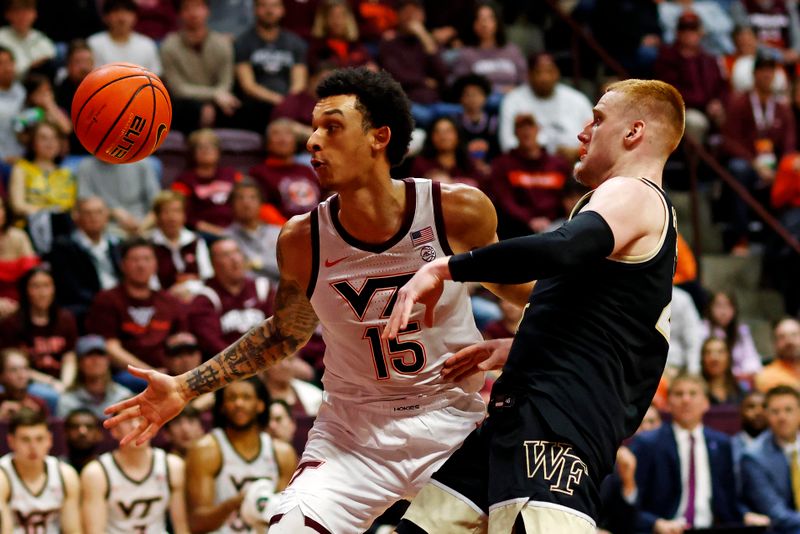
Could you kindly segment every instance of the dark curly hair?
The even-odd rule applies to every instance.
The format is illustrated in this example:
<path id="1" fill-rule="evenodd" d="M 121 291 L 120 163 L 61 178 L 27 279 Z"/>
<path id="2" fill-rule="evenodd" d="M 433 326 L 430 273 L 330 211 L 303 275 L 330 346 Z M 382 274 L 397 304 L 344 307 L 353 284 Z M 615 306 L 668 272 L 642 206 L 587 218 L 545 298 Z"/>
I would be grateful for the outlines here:
<path id="1" fill-rule="evenodd" d="M 364 129 L 387 126 L 390 130 L 391 136 L 386 152 L 389 163 L 393 167 L 401 163 L 407 152 L 414 124 L 410 109 L 410 103 L 400 84 L 384 71 L 374 72 L 362 67 L 336 70 L 323 80 L 317 88 L 317 95 L 320 99 L 340 95 L 353 95 L 357 98 L 356 108 L 362 113 Z"/>

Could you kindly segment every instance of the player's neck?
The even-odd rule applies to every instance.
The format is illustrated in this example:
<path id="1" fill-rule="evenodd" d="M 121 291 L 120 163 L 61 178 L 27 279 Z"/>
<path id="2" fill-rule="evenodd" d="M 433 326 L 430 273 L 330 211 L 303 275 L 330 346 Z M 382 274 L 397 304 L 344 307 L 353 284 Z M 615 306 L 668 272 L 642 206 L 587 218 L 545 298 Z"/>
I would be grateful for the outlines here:
<path id="1" fill-rule="evenodd" d="M 132 284 L 126 281 L 124 283 L 124 287 L 127 294 L 131 297 L 139 299 L 145 299 L 149 298 L 151 294 L 151 290 L 148 285 Z"/>
<path id="2" fill-rule="evenodd" d="M 113 32 L 109 31 L 109 35 L 110 39 L 116 43 L 125 44 L 129 41 L 133 33 L 132 31 L 126 32 Z"/>
<path id="3" fill-rule="evenodd" d="M 637 155 L 632 152 L 627 152 L 624 157 L 619 158 L 608 174 L 607 179 L 619 176 L 638 178 L 645 178 L 662 188 L 662 176 L 664 161 L 650 157 L 646 157 L 642 155 Z"/>
<path id="4" fill-rule="evenodd" d="M 204 42 L 207 37 L 209 33 L 207 26 L 200 26 L 195 28 L 184 28 L 184 34 L 187 42 L 191 45 L 195 46 L 200 44 Z"/>
<path id="5" fill-rule="evenodd" d="M 134 468 L 138 468 L 150 465 L 152 454 L 152 447 L 149 446 L 139 447 L 131 445 L 127 445 L 116 450 L 114 454 L 118 462 L 123 466 L 129 466 Z"/>
<path id="6" fill-rule="evenodd" d="M 224 429 L 226 436 L 231 444 L 238 453 L 246 458 L 251 458 L 256 454 L 260 447 L 260 433 L 257 423 L 255 423 L 247 429 L 236 429 L 228 426 Z"/>
<path id="7" fill-rule="evenodd" d="M 44 461 L 26 461 L 15 454 L 13 461 L 14 467 L 22 480 L 29 481 L 35 481 L 45 473 L 46 466 Z"/>
<path id="8" fill-rule="evenodd" d="M 356 238 L 369 243 L 379 243 L 384 242 L 394 236 L 402 224 L 406 207 L 406 183 L 390 179 L 378 179 L 374 179 L 361 187 L 339 192 L 340 202 L 339 221 L 348 233 Z"/>

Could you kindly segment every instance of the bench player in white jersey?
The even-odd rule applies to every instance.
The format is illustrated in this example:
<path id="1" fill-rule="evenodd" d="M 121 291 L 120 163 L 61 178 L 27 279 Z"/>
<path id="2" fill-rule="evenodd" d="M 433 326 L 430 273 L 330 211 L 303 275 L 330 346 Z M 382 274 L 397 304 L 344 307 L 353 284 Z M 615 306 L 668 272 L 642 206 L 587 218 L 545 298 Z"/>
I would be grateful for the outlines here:
<path id="1" fill-rule="evenodd" d="M 425 180 L 392 180 L 390 171 L 406 154 L 412 128 L 408 99 L 387 73 L 349 68 L 332 73 L 317 88 L 320 99 L 313 112 L 313 134 L 307 144 L 322 188 L 339 193 L 310 213 L 293 218 L 283 228 L 277 247 L 281 273 L 274 315 L 217 356 L 187 374 L 172 378 L 150 371 L 131 371 L 149 381 L 149 388 L 139 396 L 110 408 L 109 412 L 123 410 L 106 425 L 141 415 L 152 424 L 128 436 L 145 440 L 195 396 L 255 372 L 287 356 L 305 343 L 320 321 L 326 345 L 324 382 L 327 392 L 301 461 L 289 487 L 270 503 L 271 534 L 326 532 L 344 534 L 364 531 L 383 510 L 401 498 L 413 496 L 483 417 L 485 408 L 476 392 L 482 383 L 480 376 L 457 384 L 442 379 L 440 372 L 444 361 L 457 350 L 482 339 L 472 319 L 467 291 L 452 284 L 445 288 L 433 327 L 422 327 L 422 314 L 415 315 L 413 324 L 391 343 L 381 342 L 380 335 L 394 302 L 397 289 L 422 265 L 451 252 L 463 252 L 495 241 L 496 214 L 490 200 L 477 189 L 459 185 L 441 185 Z M 490 287 L 523 305 L 531 286 Z"/>
<path id="2" fill-rule="evenodd" d="M 0 533 L 5 534 L 79 534 L 81 530 L 79 509 L 80 487 L 78 476 L 72 467 L 48 454 L 52 445 L 52 437 L 43 412 L 22 408 L 12 416 L 9 425 L 8 442 L 11 452 L 0 459 Z"/>
<path id="3" fill-rule="evenodd" d="M 272 494 L 285 488 L 297 464 L 297 456 L 290 444 L 273 439 L 262 430 L 267 418 L 266 403 L 267 394 L 262 383 L 255 377 L 235 383 L 217 392 L 214 412 L 215 418 L 215 428 L 190 448 L 186 460 L 188 478 L 191 482 L 187 489 L 187 502 L 191 511 L 190 526 L 194 532 L 215 532 L 221 534 L 256 532 L 253 528 L 245 523 L 240 516 L 240 505 L 249 484 L 257 480 L 268 480 L 272 483 L 267 489 Z"/>
<path id="4" fill-rule="evenodd" d="M 140 446 L 129 442 L 113 451 L 105 453 L 85 466 L 81 474 L 82 497 L 81 510 L 85 534 L 161 534 L 166 532 L 166 518 L 169 513 L 174 534 L 189 534 L 184 494 L 185 474 L 183 459 L 146 443 Z M 112 431 L 112 436 L 118 439 L 140 422 L 134 419 L 125 423 Z"/>

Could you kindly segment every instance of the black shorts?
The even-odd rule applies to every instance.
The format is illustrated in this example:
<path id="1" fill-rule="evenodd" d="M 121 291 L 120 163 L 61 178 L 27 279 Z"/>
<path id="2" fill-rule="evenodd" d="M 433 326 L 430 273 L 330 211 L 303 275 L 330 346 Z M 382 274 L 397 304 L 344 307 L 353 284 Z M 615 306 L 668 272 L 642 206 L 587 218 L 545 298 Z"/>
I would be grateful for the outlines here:
<path id="1" fill-rule="evenodd" d="M 520 514 L 529 523 L 524 511 L 533 509 L 546 510 L 577 521 L 578 526 L 569 532 L 593 531 L 600 502 L 596 472 L 592 477 L 592 467 L 585 463 L 583 455 L 551 429 L 536 409 L 533 400 L 523 395 L 498 395 L 490 401 L 489 416 L 482 426 L 471 433 L 462 445 L 433 476 L 431 482 L 413 502 L 406 519 L 414 523 L 435 524 L 421 518 L 435 514 L 438 522 L 453 515 L 452 510 L 442 514 L 432 511 L 434 507 L 453 508 L 452 497 L 465 502 L 472 511 L 481 513 L 493 532 L 495 524 L 508 525 L 508 533 Z M 466 513 L 455 514 L 463 526 L 480 527 L 477 518 L 466 519 Z M 441 528 L 440 524 L 432 530 L 424 528 L 428 532 L 461 532 L 458 528 Z M 506 531 L 504 526 L 496 531 Z M 448 495 L 440 498 L 439 493 Z"/>

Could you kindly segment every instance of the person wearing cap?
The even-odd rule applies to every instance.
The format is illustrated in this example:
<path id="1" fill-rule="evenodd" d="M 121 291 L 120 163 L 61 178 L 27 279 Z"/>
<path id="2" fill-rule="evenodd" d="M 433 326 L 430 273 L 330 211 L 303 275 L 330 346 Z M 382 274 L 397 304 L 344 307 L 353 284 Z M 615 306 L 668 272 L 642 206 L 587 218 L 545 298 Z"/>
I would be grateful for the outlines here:
<path id="1" fill-rule="evenodd" d="M 501 149 L 507 151 L 517 147 L 518 141 L 515 132 L 515 117 L 521 113 L 532 113 L 536 118 L 539 127 L 538 136 L 539 143 L 551 154 L 559 153 L 571 162 L 577 161 L 580 144 L 575 133 L 580 132 L 584 126 L 592 120 L 592 105 L 586 96 L 579 91 L 560 82 L 561 74 L 553 56 L 547 53 L 537 53 L 528 58 L 528 83 L 520 86 L 507 93 L 501 105 L 500 112 L 499 137 Z"/>
<path id="2" fill-rule="evenodd" d="M 663 39 L 666 44 L 671 45 L 676 41 L 678 28 L 681 16 L 687 12 L 692 12 L 699 18 L 705 31 L 702 37 L 702 46 L 709 53 L 716 56 L 732 53 L 734 49 L 734 44 L 732 40 L 732 34 L 734 27 L 734 22 L 730 14 L 720 6 L 716 0 L 678 0 L 658 3 L 658 14 L 663 30 Z"/>
<path id="3" fill-rule="evenodd" d="M 104 409 L 109 406 L 133 395 L 132 391 L 111 380 L 110 359 L 104 338 L 96 335 L 88 335 L 79 338 L 76 344 L 76 352 L 78 359 L 78 371 L 75 381 L 59 399 L 57 411 L 57 416 L 62 418 L 78 408 L 85 408 L 89 410 L 101 419 L 105 419 Z"/>
<path id="4" fill-rule="evenodd" d="M 668 82 L 677 88 L 683 97 L 686 105 L 686 135 L 697 142 L 703 143 L 713 123 L 720 125 L 724 120 L 724 105 L 727 100 L 729 88 L 717 58 L 702 49 L 701 42 L 703 27 L 700 17 L 692 11 L 685 11 L 678 19 L 676 38 L 673 44 L 662 47 L 654 66 L 655 78 Z"/>
<path id="5" fill-rule="evenodd" d="M 796 147 L 795 121 L 790 105 L 775 96 L 772 90 L 777 64 L 773 56 L 758 53 L 754 65 L 754 90 L 733 97 L 726 109 L 727 118 L 722 131 L 723 139 L 721 150 L 727 161 L 727 168 L 735 178 L 762 202 L 767 202 L 770 188 L 775 178 L 777 164 L 785 154 L 793 152 Z M 749 208 L 738 195 L 731 195 L 731 227 L 727 240 L 734 254 L 746 254 L 749 249 L 748 238 Z"/>
<path id="6" fill-rule="evenodd" d="M 492 163 L 491 175 L 488 184 L 488 192 L 498 209 L 498 235 L 502 239 L 542 232 L 546 230 L 553 220 L 563 216 L 562 205 L 562 190 L 567 180 L 571 179 L 571 169 L 569 163 L 560 155 L 550 153 L 538 143 L 539 127 L 533 113 L 521 113 L 514 118 L 515 134 L 518 141 L 517 147 L 498 157 Z"/>
<path id="7" fill-rule="evenodd" d="M 201 351 L 196 337 L 192 334 L 188 332 L 179 332 L 167 338 L 165 347 L 166 359 L 166 368 L 169 375 L 176 376 L 180 375 L 200 365 L 203 360 Z M 193 409 L 199 412 L 203 412 L 212 408 L 214 401 L 213 394 L 209 393 L 200 396 L 193 400 L 190 405 Z"/>

